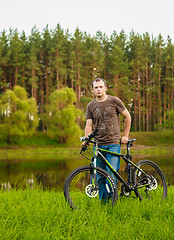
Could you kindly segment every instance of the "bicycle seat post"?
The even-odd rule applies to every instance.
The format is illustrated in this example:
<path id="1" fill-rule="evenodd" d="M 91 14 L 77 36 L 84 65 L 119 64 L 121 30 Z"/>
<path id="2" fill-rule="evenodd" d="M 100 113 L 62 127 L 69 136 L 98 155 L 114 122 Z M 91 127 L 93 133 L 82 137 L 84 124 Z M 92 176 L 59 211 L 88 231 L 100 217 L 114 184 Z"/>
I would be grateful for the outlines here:
<path id="1" fill-rule="evenodd" d="M 131 156 L 130 155 L 130 143 L 128 141 L 127 146 L 127 157 Z"/>
<path id="2" fill-rule="evenodd" d="M 127 155 L 128 159 L 132 159 L 132 156 L 130 154 L 130 149 L 133 145 L 133 141 L 137 140 L 136 139 L 132 139 L 128 141 L 126 145 L 127 145 Z"/>
<path id="3" fill-rule="evenodd" d="M 128 175 L 128 185 L 130 186 L 132 181 L 132 177 L 131 164 L 129 163 L 127 163 L 127 167 L 126 167 Z M 130 154 L 130 148 L 131 148 L 133 144 L 132 145 L 132 140 L 129 140 L 127 144 L 127 157 L 130 161 L 132 158 L 132 156 Z"/>

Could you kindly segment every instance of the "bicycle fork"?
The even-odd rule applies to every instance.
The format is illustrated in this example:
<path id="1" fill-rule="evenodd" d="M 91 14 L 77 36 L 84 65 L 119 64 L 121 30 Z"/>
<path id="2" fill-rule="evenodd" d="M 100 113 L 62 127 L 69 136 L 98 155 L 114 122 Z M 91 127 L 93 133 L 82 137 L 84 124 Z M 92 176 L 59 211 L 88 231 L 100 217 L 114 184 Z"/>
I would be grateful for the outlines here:
<path id="1" fill-rule="evenodd" d="M 91 172 L 92 176 L 91 183 L 94 189 L 94 190 L 98 190 L 99 188 L 97 182 L 97 176 L 96 167 L 98 151 L 98 146 L 96 143 L 96 146 L 94 156 L 92 160 L 92 163 L 90 164 L 91 168 Z"/>

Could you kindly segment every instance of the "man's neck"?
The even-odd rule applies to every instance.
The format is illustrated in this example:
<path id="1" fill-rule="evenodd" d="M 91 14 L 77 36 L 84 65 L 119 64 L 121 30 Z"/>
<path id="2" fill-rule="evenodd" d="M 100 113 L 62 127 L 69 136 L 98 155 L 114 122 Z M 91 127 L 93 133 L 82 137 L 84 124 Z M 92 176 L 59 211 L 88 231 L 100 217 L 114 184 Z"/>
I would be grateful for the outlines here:
<path id="1" fill-rule="evenodd" d="M 104 95 L 100 97 L 96 97 L 97 102 L 101 102 L 105 101 L 108 97 L 108 95 Z"/>

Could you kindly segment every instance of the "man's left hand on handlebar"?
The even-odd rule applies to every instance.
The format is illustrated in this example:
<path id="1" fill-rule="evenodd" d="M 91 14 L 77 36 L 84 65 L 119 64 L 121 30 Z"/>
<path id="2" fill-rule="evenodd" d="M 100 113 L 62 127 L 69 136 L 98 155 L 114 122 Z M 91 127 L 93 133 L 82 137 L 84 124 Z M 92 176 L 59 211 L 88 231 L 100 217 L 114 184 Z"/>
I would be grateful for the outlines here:
<path id="1" fill-rule="evenodd" d="M 121 143 L 124 144 L 126 144 L 128 141 L 128 137 L 124 136 L 121 138 Z"/>
<path id="2" fill-rule="evenodd" d="M 87 145 L 86 141 L 84 141 L 81 145 L 82 147 L 86 147 Z"/>

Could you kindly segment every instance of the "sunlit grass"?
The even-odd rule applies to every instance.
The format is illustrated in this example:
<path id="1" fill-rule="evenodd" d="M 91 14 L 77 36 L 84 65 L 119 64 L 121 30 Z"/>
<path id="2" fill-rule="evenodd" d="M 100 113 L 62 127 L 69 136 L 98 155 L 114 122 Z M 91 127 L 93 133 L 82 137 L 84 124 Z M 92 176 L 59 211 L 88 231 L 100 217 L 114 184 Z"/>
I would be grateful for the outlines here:
<path id="1" fill-rule="evenodd" d="M 117 204 L 113 207 L 107 204 L 105 205 L 98 203 L 88 206 L 87 210 L 72 210 L 65 200 L 62 192 L 50 191 L 44 191 L 41 189 L 13 190 L 9 191 L 0 190 L 0 240 L 21 239 L 26 240 L 35 239 L 39 240 L 52 239 L 83 239 L 88 240 L 99 239 L 103 240 L 120 239 L 159 239 L 174 239 L 174 231 L 173 227 L 174 217 L 174 207 L 173 203 L 174 193 L 174 187 L 169 187 L 168 191 L 168 195 L 166 199 L 159 198 L 157 197 L 151 200 L 145 200 L 141 202 L 137 199 L 133 197 L 128 198 L 124 197 L 118 200 Z"/>

